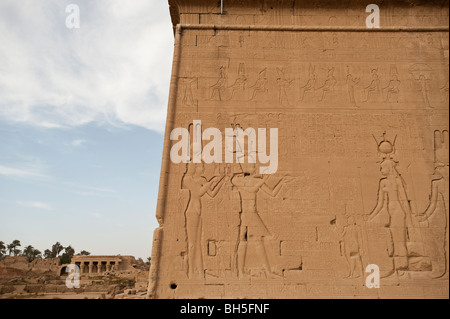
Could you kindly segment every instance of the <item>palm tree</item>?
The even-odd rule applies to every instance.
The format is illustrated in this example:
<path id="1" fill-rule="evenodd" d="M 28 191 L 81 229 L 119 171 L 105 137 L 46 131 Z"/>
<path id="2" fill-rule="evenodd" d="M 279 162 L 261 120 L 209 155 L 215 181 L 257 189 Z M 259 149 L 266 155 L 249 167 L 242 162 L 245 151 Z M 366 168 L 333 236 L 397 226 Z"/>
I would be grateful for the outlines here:
<path id="1" fill-rule="evenodd" d="M 29 245 L 25 248 L 24 249 L 22 255 L 26 257 L 27 257 L 27 258 L 30 263 L 33 259 L 33 257 L 34 247 L 31 245 Z"/>
<path id="2" fill-rule="evenodd" d="M 13 244 L 8 244 L 7 246 L 8 254 L 10 257 L 14 249 L 14 245 Z"/>
<path id="3" fill-rule="evenodd" d="M 24 250 L 22 255 L 26 257 L 27 257 L 28 261 L 31 262 L 35 259 L 40 257 L 41 253 L 41 252 L 33 247 L 34 246 L 28 245 Z"/>
<path id="4" fill-rule="evenodd" d="M 15 256 L 19 255 L 21 251 L 21 250 L 16 247 L 18 247 L 22 246 L 19 240 L 14 240 L 12 243 L 7 246 L 7 248 L 9 252 L 9 255 L 10 257 L 12 253 Z"/>
<path id="5" fill-rule="evenodd" d="M 39 249 L 34 249 L 33 254 L 33 260 L 38 258 L 42 258 L 42 254 L 41 251 L 37 250 Z"/>
<path id="6" fill-rule="evenodd" d="M 6 248 L 8 247 L 6 247 L 4 242 L 2 241 L 0 241 L 0 258 L 4 256 L 6 253 Z"/>
<path id="7" fill-rule="evenodd" d="M 44 257 L 45 259 L 52 258 L 52 251 L 48 249 L 47 248 L 44 252 Z"/>

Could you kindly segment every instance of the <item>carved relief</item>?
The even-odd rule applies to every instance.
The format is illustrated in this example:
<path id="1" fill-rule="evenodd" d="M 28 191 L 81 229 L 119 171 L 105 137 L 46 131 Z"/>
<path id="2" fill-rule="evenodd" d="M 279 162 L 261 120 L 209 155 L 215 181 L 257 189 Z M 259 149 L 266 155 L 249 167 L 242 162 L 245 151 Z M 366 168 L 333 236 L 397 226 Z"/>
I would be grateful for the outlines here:
<path id="1" fill-rule="evenodd" d="M 244 63 L 240 63 L 238 72 L 238 76 L 235 82 L 229 89 L 231 90 L 231 94 L 230 99 L 232 99 L 236 97 L 236 95 L 241 94 L 245 91 L 246 87 L 247 79 L 245 72 L 245 65 Z M 242 97 L 241 95 L 241 99 L 243 99 Z"/>
<path id="2" fill-rule="evenodd" d="M 209 93 L 208 101 L 233 101 L 239 103 L 234 105 L 244 106 L 244 101 L 251 101 L 276 103 L 283 107 L 291 107 L 296 100 L 304 106 L 304 102 L 313 103 L 327 102 L 342 105 L 336 102 L 342 99 L 348 99 L 351 105 L 358 108 L 364 103 L 382 106 L 387 103 L 397 103 L 396 108 L 409 109 L 411 103 L 423 103 L 429 108 L 434 108 L 432 99 L 443 101 L 442 97 L 438 99 L 433 96 L 431 88 L 434 84 L 432 76 L 433 72 L 431 68 L 424 64 L 416 64 L 412 66 L 393 64 L 386 68 L 377 66 L 370 69 L 370 77 L 366 73 L 366 79 L 356 74 L 350 65 L 339 65 L 323 68 L 322 74 L 318 74 L 315 64 L 311 64 L 305 69 L 305 65 L 299 64 L 280 67 L 273 64 L 259 71 L 248 72 L 246 63 L 240 62 L 236 68 L 231 68 L 237 72 L 230 72 L 230 68 L 223 67 L 219 68 L 219 77 L 213 85 L 208 87 Z M 183 98 L 183 104 L 189 106 L 197 104 L 194 94 L 195 89 L 202 90 L 202 88 L 196 88 L 196 81 L 192 78 L 184 78 L 182 82 Z M 400 73 L 405 70 L 411 74 L 411 81 L 405 84 Z M 448 100 L 448 80 L 445 85 L 438 90 L 446 95 L 444 100 Z M 295 78 L 289 75 L 289 70 L 297 68 L 300 72 Z M 417 97 L 413 100 L 406 98 L 413 91 L 417 91 Z M 382 79 L 383 72 L 389 74 L 386 79 Z"/>
<path id="3" fill-rule="evenodd" d="M 228 80 L 227 71 L 225 67 L 221 67 L 219 71 L 219 78 L 215 84 L 210 88 L 211 93 L 209 99 L 212 100 L 217 100 L 222 101 L 226 99 L 227 95 Z"/>
<path id="4" fill-rule="evenodd" d="M 188 106 L 196 106 L 197 102 L 194 98 L 193 90 L 197 84 L 198 80 L 197 78 L 191 78 L 187 77 L 189 78 L 182 78 L 182 83 L 183 97 L 182 101 L 183 105 Z"/>
<path id="5" fill-rule="evenodd" d="M 399 102 L 399 98 L 400 88 L 401 82 L 398 77 L 398 72 L 396 67 L 394 66 L 395 67 L 391 67 L 391 79 L 387 87 L 383 88 L 383 93 L 385 96 L 384 101 L 387 102 L 392 102 L 394 101 L 398 103 Z"/>
<path id="6" fill-rule="evenodd" d="M 393 143 L 386 139 L 386 134 L 384 134 L 384 140 L 380 143 L 377 142 L 378 150 L 382 155 L 383 159 L 380 165 L 380 169 L 381 173 L 384 177 L 380 180 L 377 203 L 375 208 L 370 215 L 368 219 L 369 224 L 378 216 L 382 216 L 385 225 L 389 230 L 391 238 L 391 244 L 387 247 L 389 256 L 394 259 L 394 270 L 406 270 L 408 267 L 408 257 L 407 242 L 409 241 L 407 228 L 412 227 L 412 213 L 406 189 L 404 180 L 397 170 L 397 163 L 394 159 L 395 151 L 395 139 Z"/>
<path id="7" fill-rule="evenodd" d="M 371 79 L 372 77 L 370 84 L 365 88 L 363 92 L 364 96 L 364 102 L 376 102 L 380 100 L 381 92 L 381 88 L 380 79 L 378 74 L 378 70 L 379 69 L 375 68 L 371 70 Z"/>
<path id="8" fill-rule="evenodd" d="M 350 102 L 353 106 L 358 107 L 357 104 L 355 97 L 355 88 L 360 82 L 360 78 L 355 78 L 350 72 L 350 68 L 351 67 L 347 66 L 347 86 L 349 98 Z"/>
<path id="9" fill-rule="evenodd" d="M 333 91 L 337 83 L 337 81 L 334 75 L 335 67 L 328 69 L 328 73 L 327 78 L 322 86 L 317 89 L 322 90 L 321 97 L 319 101 L 319 102 L 323 101 L 328 93 Z"/>
<path id="10" fill-rule="evenodd" d="M 310 65 L 309 70 L 309 77 L 307 83 L 303 86 L 301 88 L 301 96 L 300 101 L 302 102 L 305 98 L 306 94 L 315 92 L 316 88 L 315 89 L 316 81 L 315 66 Z"/>
<path id="11" fill-rule="evenodd" d="M 251 100 L 254 100 L 260 97 L 268 94 L 268 90 L 267 87 L 268 81 L 266 73 L 267 73 L 267 69 L 263 69 L 259 74 L 255 84 L 249 88 L 253 89 L 253 91 L 252 95 Z M 267 96 L 264 97 L 267 98 Z"/>
<path id="12" fill-rule="evenodd" d="M 207 194 L 212 197 L 215 197 L 218 193 L 224 182 L 224 178 L 215 177 L 209 181 L 204 177 L 204 168 L 203 164 L 188 164 L 186 172 L 182 180 L 182 189 L 185 189 L 189 191 L 189 201 L 184 214 L 185 216 L 185 224 L 187 243 L 188 271 L 188 278 L 193 278 L 203 276 L 204 267 L 203 266 L 203 253 L 202 210 L 202 197 Z"/>
<path id="13" fill-rule="evenodd" d="M 278 76 L 277 79 L 277 83 L 279 90 L 279 104 L 283 106 L 288 106 L 290 105 L 287 91 L 291 86 L 293 84 L 294 80 L 288 79 L 285 74 L 285 73 L 282 69 L 278 68 L 277 67 L 277 72 Z"/>
<path id="14" fill-rule="evenodd" d="M 426 235 L 426 245 L 432 264 L 432 278 L 448 278 L 449 268 L 449 175 L 449 131 L 435 131 L 435 170 L 431 184 L 431 192 L 429 204 L 425 212 L 417 217 L 418 221 L 425 222 L 427 226 Z"/>
<path id="15" fill-rule="evenodd" d="M 410 71 L 416 84 L 418 84 L 420 93 L 422 94 L 423 101 L 427 107 L 432 108 L 431 102 L 430 89 L 430 84 L 433 71 L 432 71 L 431 67 L 426 64 L 416 64 L 410 67 Z"/>
<path id="16" fill-rule="evenodd" d="M 223 137 L 233 140 L 233 145 L 222 145 L 222 152 L 246 158 L 255 155 L 246 153 L 253 135 L 237 142 L 241 128 L 278 128 L 279 167 L 277 175 L 266 177 L 257 175 L 253 164 L 176 165 L 168 161 L 162 172 L 161 186 L 165 188 L 159 199 L 158 219 L 164 232 L 152 272 L 159 281 L 151 295 L 160 298 L 307 298 L 312 296 L 394 298 L 448 297 L 448 109 L 443 100 L 448 100 L 448 32 L 396 31 L 371 32 L 321 31 L 295 31 L 307 25 L 318 27 L 363 26 L 361 1 L 351 1 L 347 4 L 318 0 L 306 6 L 294 1 L 224 1 L 226 14 L 220 15 L 218 3 L 208 0 L 209 7 L 186 0 L 180 21 L 199 21 L 199 27 L 188 23 L 181 33 L 181 47 L 178 56 L 181 75 L 172 90 L 177 98 L 171 101 L 168 128 L 185 127 L 194 120 L 201 120 L 205 127 L 219 129 Z M 434 0 L 425 5 L 404 6 L 393 0 L 383 19 L 396 26 L 408 22 L 406 28 L 421 28 L 420 22 L 435 15 L 440 24 L 449 22 L 436 7 Z M 369 289 L 364 286 L 367 264 L 377 264 L 381 269 L 382 289 Z M 377 148 L 368 146 L 372 139 L 371 133 L 386 130 L 399 133 L 398 143 L 393 135 L 377 136 Z M 437 128 L 434 151 L 428 135 Z M 234 24 L 249 24 L 248 29 Z M 283 31 L 286 24 L 295 26 Z M 176 281 L 178 288 L 170 287 Z"/>
<path id="17" fill-rule="evenodd" d="M 347 216 L 347 215 L 342 217 L 345 218 L 345 224 L 339 232 L 340 241 L 339 242 L 340 252 L 341 256 L 345 257 L 347 265 L 348 272 L 346 278 L 358 278 L 364 276 L 364 269 L 362 257 L 365 253 L 364 249 L 363 240 L 362 228 L 358 225 L 356 221 L 355 216 L 351 215 Z M 336 220 L 332 220 L 332 224 L 336 225 Z"/>
<path id="18" fill-rule="evenodd" d="M 241 173 L 234 176 L 231 181 L 233 185 L 239 193 L 241 201 L 240 228 L 239 233 L 239 243 L 237 249 L 237 254 L 238 274 L 241 279 L 247 275 L 245 269 L 245 264 L 247 253 L 247 247 L 249 242 L 253 242 L 258 250 L 257 253 L 264 271 L 267 278 L 277 277 L 271 268 L 264 241 L 265 238 L 272 235 L 258 213 L 257 202 L 257 195 L 260 189 L 272 197 L 276 197 L 284 184 L 285 179 L 281 179 L 272 189 L 267 185 L 268 175 L 264 175 L 264 177 L 260 177 L 256 175 L 256 166 L 251 164 L 242 164 L 243 169 Z"/>

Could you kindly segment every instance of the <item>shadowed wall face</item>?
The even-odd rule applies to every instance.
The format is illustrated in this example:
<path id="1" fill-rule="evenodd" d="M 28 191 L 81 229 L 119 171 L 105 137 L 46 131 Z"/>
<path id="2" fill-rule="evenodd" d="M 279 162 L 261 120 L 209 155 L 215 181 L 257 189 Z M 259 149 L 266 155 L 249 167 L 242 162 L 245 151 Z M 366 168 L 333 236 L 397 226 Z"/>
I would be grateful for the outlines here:
<path id="1" fill-rule="evenodd" d="M 170 0 L 175 32 L 175 52 L 157 217 L 160 223 L 154 237 L 150 275 L 149 298 L 274 298 L 357 297 L 448 298 L 448 168 L 449 164 L 448 107 L 448 2 L 438 1 L 392 1 L 380 6 L 380 30 L 366 29 L 367 1 L 348 1 L 343 4 L 332 1 L 225 1 L 223 15 L 218 1 Z M 190 144 L 200 143 L 204 152 L 211 140 L 195 133 L 194 121 L 201 121 L 201 132 L 214 127 L 225 137 L 228 128 L 235 135 L 233 147 L 221 142 L 221 155 L 240 153 L 245 163 L 172 163 L 169 153 L 178 140 L 170 141 L 170 133 L 179 127 L 190 132 Z M 279 169 L 272 175 L 260 175 L 261 161 L 251 162 L 262 151 L 252 152 L 252 136 L 239 140 L 239 134 L 252 128 L 259 135 L 259 129 L 267 129 L 267 154 L 271 143 L 277 143 Z M 366 267 L 375 264 L 380 270 L 380 289 L 369 289 L 366 285 Z M 269 140 L 270 128 L 278 129 L 277 140 Z M 192 161 L 196 147 L 190 147 L 188 156 Z"/>

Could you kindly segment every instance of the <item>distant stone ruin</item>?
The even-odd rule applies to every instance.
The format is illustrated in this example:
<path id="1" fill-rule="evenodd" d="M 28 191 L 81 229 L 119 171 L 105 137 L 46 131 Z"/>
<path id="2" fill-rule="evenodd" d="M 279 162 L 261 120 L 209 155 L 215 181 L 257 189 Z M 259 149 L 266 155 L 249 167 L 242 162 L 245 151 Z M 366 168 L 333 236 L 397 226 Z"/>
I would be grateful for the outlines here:
<path id="1" fill-rule="evenodd" d="M 66 271 L 69 265 L 60 265 L 60 258 L 42 259 L 36 259 L 29 263 L 26 257 L 7 257 L 0 261 L 0 299 L 7 298 L 77 299 L 92 298 L 112 299 L 117 298 L 141 299 L 145 297 L 147 291 L 149 266 L 142 261 L 137 260 L 132 256 L 74 256 L 69 264 L 78 266 L 80 271 L 80 288 L 76 289 L 67 286 L 67 279 L 70 274 Z"/>

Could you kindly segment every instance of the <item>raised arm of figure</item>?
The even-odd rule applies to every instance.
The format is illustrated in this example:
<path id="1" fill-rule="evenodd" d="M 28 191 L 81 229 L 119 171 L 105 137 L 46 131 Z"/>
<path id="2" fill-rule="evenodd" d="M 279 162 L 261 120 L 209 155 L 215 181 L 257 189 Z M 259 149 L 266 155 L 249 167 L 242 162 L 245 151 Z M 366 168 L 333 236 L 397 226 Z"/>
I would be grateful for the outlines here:
<path id="1" fill-rule="evenodd" d="M 276 185 L 273 189 L 267 186 L 264 181 L 264 183 L 261 187 L 262 190 L 269 195 L 273 197 L 276 197 L 279 193 L 280 192 L 282 187 L 283 187 L 285 178 L 282 178 Z"/>
<path id="2" fill-rule="evenodd" d="M 224 175 L 213 187 L 213 184 L 210 185 L 210 187 L 207 192 L 208 195 L 213 198 L 216 197 L 219 192 L 225 183 L 226 180 Z"/>

